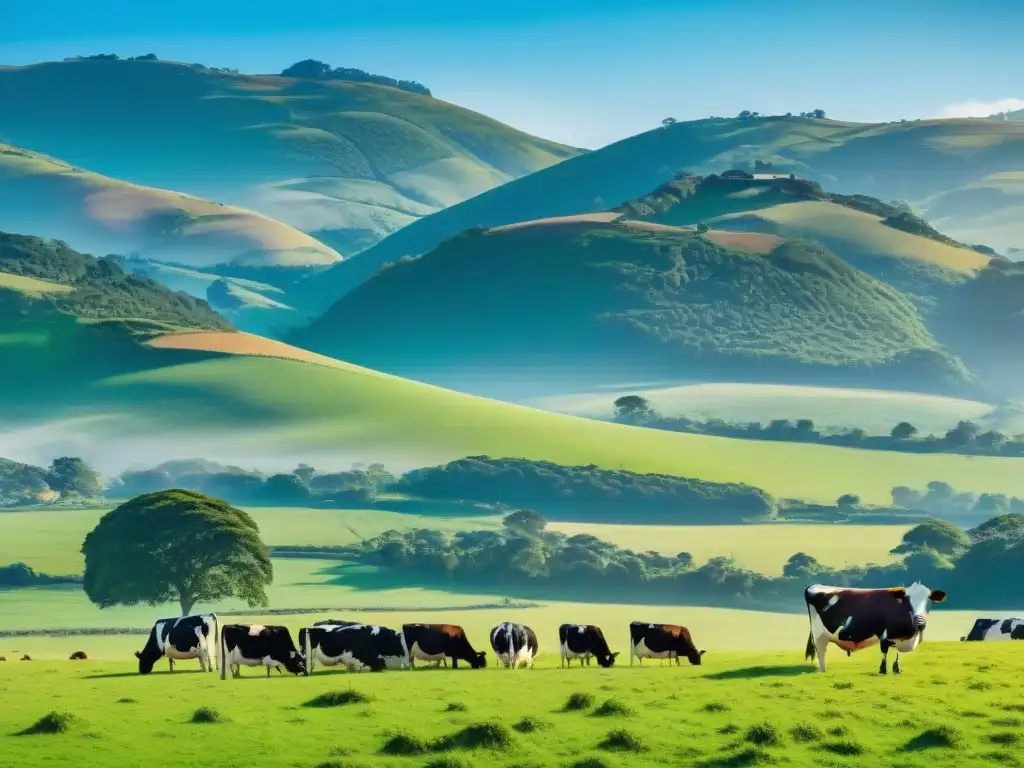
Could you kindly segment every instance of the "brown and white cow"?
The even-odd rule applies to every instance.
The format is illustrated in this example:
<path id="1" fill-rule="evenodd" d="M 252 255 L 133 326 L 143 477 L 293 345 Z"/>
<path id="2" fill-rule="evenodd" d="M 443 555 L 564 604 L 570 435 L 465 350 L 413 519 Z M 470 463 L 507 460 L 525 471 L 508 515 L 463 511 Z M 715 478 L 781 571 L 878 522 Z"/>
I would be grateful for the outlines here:
<path id="1" fill-rule="evenodd" d="M 403 624 L 402 631 L 405 644 L 408 649 L 410 666 L 414 667 L 417 660 L 443 662 L 451 658 L 453 670 L 457 668 L 459 660 L 465 661 L 474 669 L 484 668 L 486 664 L 486 652 L 477 652 L 470 643 L 463 628 L 457 625 L 447 624 L 416 624 Z"/>
<path id="2" fill-rule="evenodd" d="M 701 665 L 705 650 L 698 651 L 687 628 L 678 625 L 632 622 L 630 626 L 631 647 L 630 652 L 630 662 L 632 666 L 634 657 L 642 662 L 644 658 L 675 659 L 676 664 L 680 665 L 679 656 L 687 658 L 691 665 Z"/>
<path id="3" fill-rule="evenodd" d="M 810 624 L 810 632 L 806 648 L 805 658 L 810 659 L 817 655 L 818 670 L 822 672 L 826 671 L 826 653 L 829 642 L 847 651 L 847 655 L 878 643 L 883 654 L 879 672 L 884 675 L 887 671 L 887 652 L 892 647 L 896 648 L 897 656 L 893 666 L 893 674 L 900 674 L 899 653 L 909 653 L 916 649 L 922 640 L 930 604 L 944 601 L 947 594 L 938 590 L 932 590 L 919 582 L 914 582 L 911 586 L 875 589 L 856 589 L 815 584 L 804 589 Z"/>

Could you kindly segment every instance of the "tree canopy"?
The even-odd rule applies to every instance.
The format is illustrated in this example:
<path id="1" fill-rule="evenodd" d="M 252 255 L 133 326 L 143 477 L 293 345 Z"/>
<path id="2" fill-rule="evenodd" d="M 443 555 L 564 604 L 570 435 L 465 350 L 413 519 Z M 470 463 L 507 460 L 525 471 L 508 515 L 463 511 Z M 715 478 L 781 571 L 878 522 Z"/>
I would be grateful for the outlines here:
<path id="1" fill-rule="evenodd" d="M 249 515 L 221 500 L 190 491 L 174 489 L 140 496 L 124 503 L 105 515 L 85 539 L 81 550 L 85 557 L 84 590 L 91 601 L 102 608 L 118 605 L 159 604 L 178 599 L 182 615 L 187 615 L 198 601 L 208 602 L 233 596 L 243 600 L 251 607 L 268 605 L 264 587 L 271 583 L 273 574 L 269 551 L 260 538 L 258 527 Z"/>
<path id="2" fill-rule="evenodd" d="M 98 474 L 79 457 L 60 457 L 53 460 L 46 474 L 46 482 L 52 490 L 59 492 L 62 496 L 75 495 L 85 498 L 97 498 L 102 496 L 103 490 Z"/>

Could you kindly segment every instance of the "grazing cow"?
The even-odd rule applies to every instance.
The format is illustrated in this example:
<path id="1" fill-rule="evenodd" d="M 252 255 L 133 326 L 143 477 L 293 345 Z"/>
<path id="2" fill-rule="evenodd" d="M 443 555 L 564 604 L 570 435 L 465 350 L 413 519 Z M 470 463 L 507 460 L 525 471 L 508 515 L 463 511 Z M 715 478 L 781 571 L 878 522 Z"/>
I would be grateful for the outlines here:
<path id="1" fill-rule="evenodd" d="M 675 659 L 676 665 L 680 665 L 679 656 L 687 657 L 691 665 L 701 665 L 705 650 L 698 651 L 687 628 L 678 625 L 631 622 L 630 627 L 631 646 L 630 651 L 630 664 L 633 664 L 634 657 L 642 662 L 643 658 Z"/>
<path id="2" fill-rule="evenodd" d="M 83 651 L 77 651 L 72 653 L 68 660 L 87 660 L 87 654 Z"/>
<path id="3" fill-rule="evenodd" d="M 527 665 L 532 668 L 539 648 L 538 640 L 535 632 L 529 627 L 522 624 L 510 622 L 504 622 L 490 630 L 490 643 L 499 661 L 512 670 Z"/>
<path id="4" fill-rule="evenodd" d="M 911 653 L 922 641 L 930 604 L 942 602 L 947 598 L 945 592 L 932 590 L 919 582 L 915 582 L 909 587 L 901 587 L 874 589 L 860 589 L 815 585 L 806 588 L 805 596 L 810 622 L 810 630 L 804 658 L 810 659 L 817 655 L 818 670 L 822 672 L 826 670 L 826 653 L 829 643 L 834 643 L 849 654 L 879 642 L 882 654 L 879 673 L 887 674 L 887 654 L 890 647 L 895 647 L 897 654 L 893 667 L 893 674 L 900 674 L 899 653 Z"/>
<path id="5" fill-rule="evenodd" d="M 409 651 L 410 665 L 414 667 L 416 660 L 441 662 L 452 659 L 452 669 L 457 669 L 459 660 L 465 661 L 474 669 L 486 667 L 486 652 L 476 652 L 471 645 L 463 628 L 457 625 L 443 624 L 404 624 L 402 630 Z"/>
<path id="6" fill-rule="evenodd" d="M 409 652 L 406 646 L 403 633 L 386 627 L 347 622 L 343 625 L 331 625 L 315 626 L 299 631 L 302 638 L 302 651 L 306 666 L 306 675 L 311 675 L 317 662 L 325 666 L 345 665 L 349 672 L 365 670 L 380 671 L 387 669 L 405 669 L 409 664 Z"/>
<path id="7" fill-rule="evenodd" d="M 280 674 L 282 666 L 294 675 L 305 673 L 305 663 L 294 644 L 287 627 L 281 626 L 245 625 L 233 624 L 222 627 L 220 648 L 221 662 L 220 672 L 222 681 L 226 676 L 226 670 L 230 665 L 233 677 L 240 677 L 241 666 L 265 666 L 268 678 L 272 667 L 277 668 Z"/>
<path id="8" fill-rule="evenodd" d="M 175 660 L 199 659 L 202 671 L 212 671 L 215 663 L 218 628 L 218 617 L 214 614 L 207 614 L 157 620 L 153 627 L 143 651 L 134 653 L 139 661 L 139 674 L 149 674 L 158 660 L 162 657 L 168 658 L 170 671 L 174 671 Z"/>
<path id="9" fill-rule="evenodd" d="M 571 660 L 579 658 L 582 666 L 586 663 L 589 667 L 591 658 L 596 658 L 599 665 L 606 668 L 612 667 L 619 652 L 611 652 L 601 629 L 597 625 L 563 624 L 559 628 L 561 666 L 571 665 Z"/>
<path id="10" fill-rule="evenodd" d="M 1009 618 L 1007 619 L 977 619 L 968 635 L 959 639 L 963 641 L 995 641 L 1024 640 L 1024 620 L 1020 619 Z"/>
<path id="11" fill-rule="evenodd" d="M 312 623 L 311 628 L 316 628 L 320 627 L 331 628 L 359 626 L 360 622 L 329 619 Z M 306 638 L 309 628 L 304 627 L 299 629 L 298 640 L 299 650 L 306 649 Z"/>

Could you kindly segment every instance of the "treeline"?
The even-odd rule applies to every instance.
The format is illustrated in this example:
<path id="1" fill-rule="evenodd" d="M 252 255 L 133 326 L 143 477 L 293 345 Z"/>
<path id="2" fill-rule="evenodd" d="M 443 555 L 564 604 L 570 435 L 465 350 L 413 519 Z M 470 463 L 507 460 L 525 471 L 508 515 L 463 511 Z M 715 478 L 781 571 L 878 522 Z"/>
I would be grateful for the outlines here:
<path id="1" fill-rule="evenodd" d="M 291 472 L 267 473 L 200 459 L 168 461 L 150 469 L 126 471 L 108 484 L 107 495 L 113 498 L 125 499 L 172 488 L 194 491 L 237 504 L 276 506 L 281 505 L 316 505 L 345 507 L 374 501 L 378 492 L 394 485 L 398 480 L 380 464 L 372 464 L 365 469 L 356 468 L 346 471 L 321 473 L 311 466 L 302 463 Z"/>
<path id="2" fill-rule="evenodd" d="M 1016 457 L 1024 456 L 1024 434 L 1009 435 L 997 430 L 986 430 L 969 420 L 962 420 L 941 435 L 922 435 L 916 426 L 906 421 L 894 425 L 888 435 L 870 435 L 863 429 L 855 427 L 826 431 L 819 430 L 812 419 L 777 419 L 764 424 L 757 422 L 732 422 L 721 419 L 696 420 L 684 416 L 666 417 L 657 412 L 646 398 L 636 395 L 626 395 L 614 400 L 614 421 L 668 431 L 747 439 L 805 443 L 913 453 L 951 453 L 977 455 Z"/>
<path id="3" fill-rule="evenodd" d="M 600 519 L 605 522 L 739 522 L 752 517 L 774 517 L 777 511 L 774 498 L 760 489 L 745 484 L 713 482 L 667 475 L 634 473 L 629 471 L 601 469 L 595 465 L 573 466 L 514 458 L 496 459 L 485 456 L 475 456 L 454 461 L 442 466 L 413 470 L 402 477 L 395 489 L 424 498 L 498 502 L 513 507 L 533 507 L 559 519 Z"/>
<path id="4" fill-rule="evenodd" d="M 386 76 L 369 73 L 359 69 L 338 67 L 334 68 L 322 61 L 308 59 L 296 63 L 283 70 L 280 76 L 307 79 L 330 80 L 342 80 L 352 82 L 363 82 L 387 86 L 413 93 L 426 96 L 432 96 L 431 91 L 420 82 L 408 80 L 400 80 Z"/>
<path id="5" fill-rule="evenodd" d="M 575 598 L 604 602 L 625 599 L 647 602 L 700 602 L 712 604 L 759 604 L 796 606 L 806 585 L 814 582 L 856 587 L 886 587 L 918 580 L 948 592 L 957 603 L 983 608 L 1015 604 L 1024 585 L 1024 514 L 999 515 L 966 532 L 943 521 L 928 521 L 911 529 L 891 554 L 900 558 L 888 565 L 869 564 L 846 568 L 829 568 L 801 551 L 790 556 L 780 575 L 770 576 L 745 569 L 730 557 L 716 557 L 698 566 L 687 551 L 671 556 L 651 551 L 636 552 L 586 534 L 570 536 L 546 529 L 547 520 L 533 511 L 521 510 L 506 517 L 502 531 L 467 531 L 449 535 L 436 530 L 388 531 L 348 550 L 348 555 L 364 563 L 410 574 L 420 585 L 427 579 L 459 584 L 461 588 L 518 593 L 524 597 Z"/>
<path id="6" fill-rule="evenodd" d="M 61 457 L 54 459 L 47 468 L 17 462 L 0 457 L 0 508 L 61 501 L 76 502 L 96 500 L 103 497 L 103 489 L 98 473 L 77 457 Z"/>
<path id="7" fill-rule="evenodd" d="M 97 319 L 146 320 L 178 327 L 217 330 L 234 330 L 233 326 L 211 309 L 207 302 L 184 293 L 172 291 L 157 281 L 125 271 L 115 258 L 97 258 L 75 251 L 62 241 L 0 232 L 0 271 L 70 286 L 74 291 L 50 294 L 46 299 L 53 302 L 60 310 L 81 318 Z"/>
<path id="8" fill-rule="evenodd" d="M 60 584 L 82 584 L 82 577 L 75 575 L 62 575 L 58 576 L 39 573 L 29 566 L 22 562 L 18 562 L 6 566 L 0 565 L 0 588 L 19 588 Z"/>

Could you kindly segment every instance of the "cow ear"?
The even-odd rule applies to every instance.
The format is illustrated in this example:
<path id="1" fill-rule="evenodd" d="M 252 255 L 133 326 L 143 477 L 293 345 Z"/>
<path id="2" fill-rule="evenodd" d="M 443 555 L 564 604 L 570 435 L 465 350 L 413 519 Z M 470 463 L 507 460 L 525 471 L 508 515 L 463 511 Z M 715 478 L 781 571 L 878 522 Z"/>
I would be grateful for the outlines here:
<path id="1" fill-rule="evenodd" d="M 611 654 L 612 658 L 616 658 L 619 656 L 620 652 L 614 652 Z"/>
<path id="2" fill-rule="evenodd" d="M 931 592 L 930 598 L 932 602 L 939 603 L 944 602 L 946 598 L 946 592 L 939 590 L 935 590 Z"/>
<path id="3" fill-rule="evenodd" d="M 138 651 L 135 652 L 135 657 L 137 658 L 141 658 L 141 653 Z"/>
<path id="4" fill-rule="evenodd" d="M 706 652 L 706 650 L 700 650 L 699 652 L 699 656 L 703 656 Z"/>

